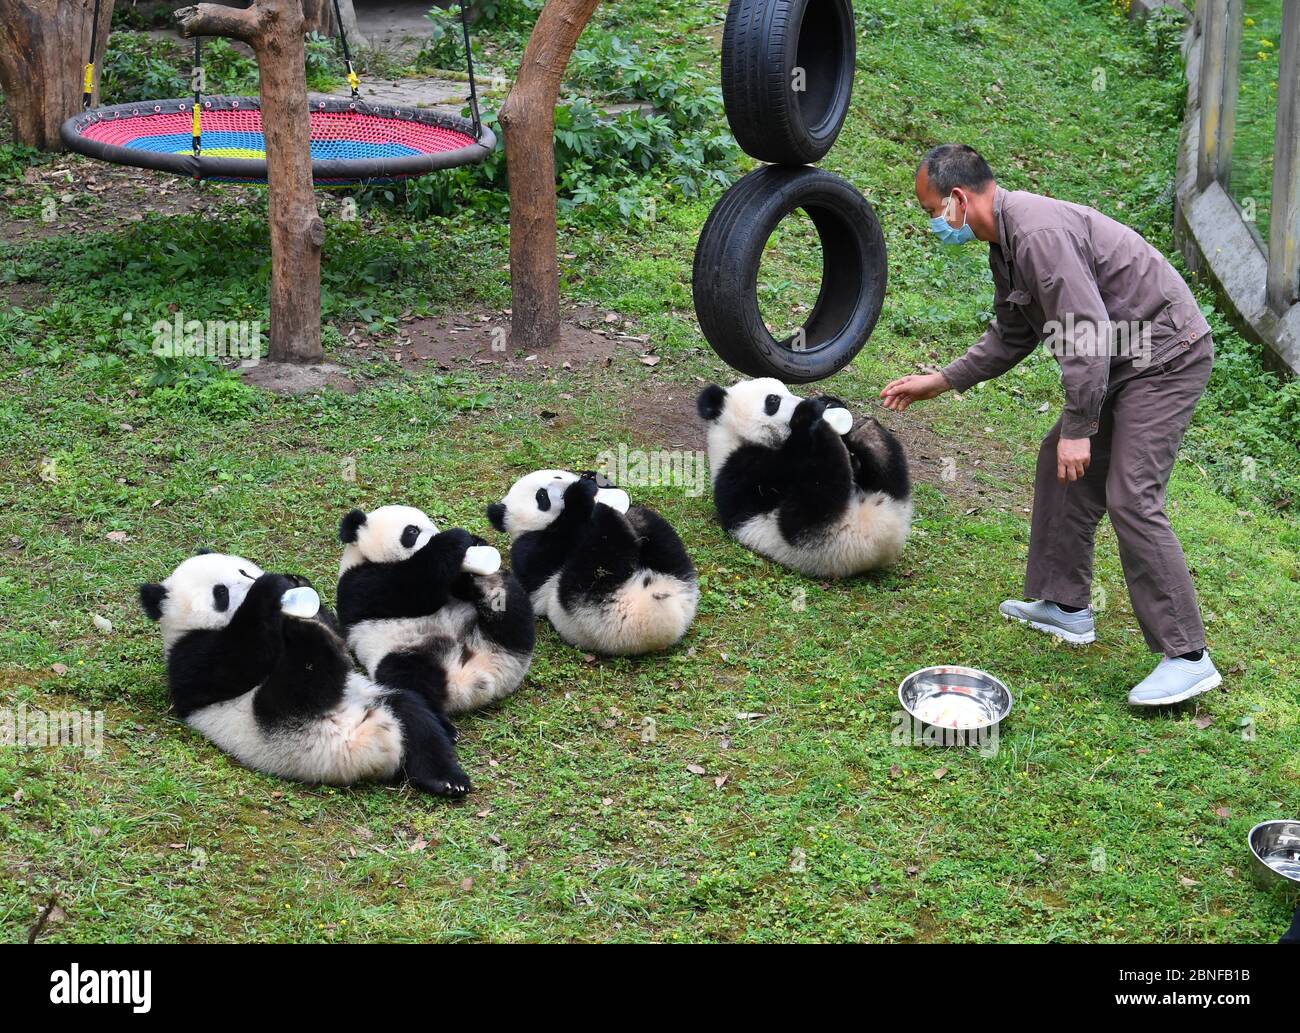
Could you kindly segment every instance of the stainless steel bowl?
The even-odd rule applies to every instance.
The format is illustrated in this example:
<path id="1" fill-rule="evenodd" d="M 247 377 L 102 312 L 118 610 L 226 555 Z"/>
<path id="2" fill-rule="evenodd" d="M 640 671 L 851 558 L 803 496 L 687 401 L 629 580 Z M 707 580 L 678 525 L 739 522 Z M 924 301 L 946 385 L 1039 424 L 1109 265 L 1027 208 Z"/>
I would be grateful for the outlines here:
<path id="1" fill-rule="evenodd" d="M 1256 825 L 1248 834 L 1248 842 L 1252 855 L 1252 866 L 1256 879 L 1262 888 L 1282 897 L 1289 904 L 1300 904 L 1300 820 L 1273 820 Z"/>
<path id="2" fill-rule="evenodd" d="M 903 708 L 916 720 L 928 726 L 952 731 L 981 731 L 997 725 L 1011 712 L 1014 700 L 1011 693 L 1002 681 L 982 670 L 960 666 L 932 666 L 913 672 L 899 685 L 898 698 Z"/>

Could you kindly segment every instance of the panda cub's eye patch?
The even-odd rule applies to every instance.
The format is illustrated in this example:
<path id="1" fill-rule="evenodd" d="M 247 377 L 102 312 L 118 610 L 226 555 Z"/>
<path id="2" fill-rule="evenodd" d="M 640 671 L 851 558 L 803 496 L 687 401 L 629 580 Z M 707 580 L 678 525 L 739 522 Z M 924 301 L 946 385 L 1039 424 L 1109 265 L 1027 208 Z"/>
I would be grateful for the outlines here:
<path id="1" fill-rule="evenodd" d="M 212 590 L 213 598 L 213 604 L 216 611 L 223 612 L 228 609 L 230 600 L 228 587 L 222 584 L 214 585 Z"/>
<path id="2" fill-rule="evenodd" d="M 776 414 L 780 408 L 781 400 L 779 396 L 775 394 L 770 394 L 766 397 L 764 408 L 766 415 L 772 416 Z"/>
<path id="3" fill-rule="evenodd" d="M 538 489 L 536 496 L 536 502 L 539 510 L 546 511 L 551 508 L 551 501 L 547 489 L 543 487 Z"/>
<path id="4" fill-rule="evenodd" d="M 419 537 L 420 531 L 419 527 L 415 525 L 407 525 L 403 531 L 400 540 L 402 547 L 408 549 L 414 546 Z"/>

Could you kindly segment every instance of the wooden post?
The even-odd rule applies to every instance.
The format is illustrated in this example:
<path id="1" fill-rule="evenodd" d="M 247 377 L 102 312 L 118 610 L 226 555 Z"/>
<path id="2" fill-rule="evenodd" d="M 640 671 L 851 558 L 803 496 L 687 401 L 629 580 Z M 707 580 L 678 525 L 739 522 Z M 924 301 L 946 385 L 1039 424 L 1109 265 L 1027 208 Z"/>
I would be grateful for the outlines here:
<path id="1" fill-rule="evenodd" d="M 1285 0 L 1283 16 L 1279 64 L 1278 94 L 1266 295 L 1269 307 L 1279 315 L 1300 299 L 1300 0 Z"/>
<path id="2" fill-rule="evenodd" d="M 63 122 L 82 110 L 83 72 L 89 53 L 95 0 L 0 0 L 0 87 L 4 91 L 15 141 L 43 150 L 62 150 L 59 130 Z M 113 0 L 101 0 L 95 59 L 96 72 L 92 104 L 98 103 L 98 84 L 113 11 Z"/>
<path id="3" fill-rule="evenodd" d="M 1229 183 L 1237 98 L 1239 90 L 1239 64 L 1243 23 L 1242 0 L 1201 0 L 1204 7 L 1203 38 L 1199 92 L 1200 108 L 1200 133 L 1196 189 L 1201 192 L 1217 180 L 1226 190 Z"/>
<path id="4" fill-rule="evenodd" d="M 305 75 L 304 21 L 299 0 L 256 0 L 244 10 L 209 2 L 175 11 L 182 37 L 221 36 L 241 40 L 253 48 L 259 69 L 262 118 L 267 164 L 268 206 L 272 263 L 270 291 L 270 329 L 267 359 L 274 362 L 316 363 L 324 359 L 320 338 L 320 258 L 325 229 L 316 207 L 311 169 L 309 112 Z"/>
<path id="5" fill-rule="evenodd" d="M 506 152 L 510 202 L 510 258 L 512 301 L 511 345 L 526 349 L 550 346 L 557 340 L 561 324 L 559 303 L 554 145 L 555 111 L 564 71 L 579 36 L 595 9 L 599 0 L 547 0 L 529 37 L 516 80 L 499 114 Z"/>

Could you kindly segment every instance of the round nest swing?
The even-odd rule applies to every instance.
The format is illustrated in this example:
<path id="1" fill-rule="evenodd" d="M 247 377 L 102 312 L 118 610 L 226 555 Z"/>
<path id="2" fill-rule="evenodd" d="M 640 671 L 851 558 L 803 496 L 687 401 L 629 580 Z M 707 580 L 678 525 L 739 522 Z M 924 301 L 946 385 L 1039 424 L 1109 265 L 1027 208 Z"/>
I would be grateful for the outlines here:
<path id="1" fill-rule="evenodd" d="M 172 99 L 107 106 L 84 111 L 63 123 L 61 138 L 69 149 L 103 161 L 184 175 L 191 178 L 264 183 L 266 176 L 265 142 L 259 98 L 210 96 L 202 98 L 202 148 L 196 156 L 193 149 L 191 99 Z M 371 106 L 359 100 L 313 98 L 310 104 L 312 177 L 319 186 L 341 186 L 364 182 L 391 181 L 482 161 L 496 147 L 492 130 L 456 115 L 423 109 Z"/>

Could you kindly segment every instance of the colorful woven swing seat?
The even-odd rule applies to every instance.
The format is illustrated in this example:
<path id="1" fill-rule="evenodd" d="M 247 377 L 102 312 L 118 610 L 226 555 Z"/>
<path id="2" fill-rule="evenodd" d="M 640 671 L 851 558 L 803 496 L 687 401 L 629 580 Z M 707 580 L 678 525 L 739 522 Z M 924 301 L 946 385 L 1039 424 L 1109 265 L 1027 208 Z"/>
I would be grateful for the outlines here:
<path id="1" fill-rule="evenodd" d="M 109 106 L 88 110 L 68 120 L 62 128 L 62 140 L 69 149 L 106 161 L 179 174 L 192 178 L 260 182 L 266 179 L 266 156 L 260 103 L 257 98 L 215 96 L 202 98 L 200 153 L 193 154 L 192 100 L 175 99 Z M 488 128 L 456 115 L 420 109 L 371 106 L 359 100 L 313 98 L 310 104 L 312 175 L 319 186 L 342 186 L 365 182 L 390 181 L 482 161 L 495 147 L 495 137 Z"/>
<path id="2" fill-rule="evenodd" d="M 61 127 L 61 139 L 68 149 L 106 162 L 174 173 L 190 178 L 265 183 L 267 175 L 266 144 L 259 97 L 201 96 L 203 78 L 200 39 L 194 39 L 193 97 L 90 107 L 96 79 L 94 65 L 101 0 L 95 0 L 89 55 L 84 74 L 82 113 L 67 120 Z M 313 181 L 319 187 L 341 187 L 403 179 L 443 169 L 482 162 L 495 148 L 495 136 L 480 119 L 466 4 L 459 2 L 472 120 L 433 110 L 368 105 L 361 98 L 337 0 L 333 5 L 352 99 L 313 97 L 309 100 L 310 146 Z M 448 7 L 453 0 L 432 0 L 437 7 Z"/>

